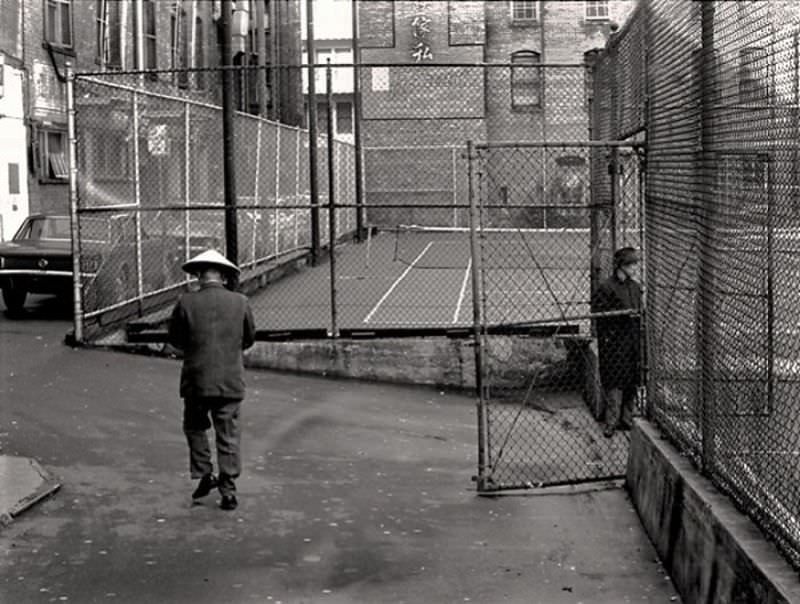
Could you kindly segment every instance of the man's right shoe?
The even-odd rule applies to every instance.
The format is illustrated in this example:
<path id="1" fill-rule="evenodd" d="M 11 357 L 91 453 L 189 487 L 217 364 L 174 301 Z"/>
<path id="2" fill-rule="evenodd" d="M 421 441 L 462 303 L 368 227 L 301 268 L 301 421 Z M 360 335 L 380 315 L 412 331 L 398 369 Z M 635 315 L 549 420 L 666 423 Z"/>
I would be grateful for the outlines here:
<path id="1" fill-rule="evenodd" d="M 196 489 L 192 494 L 192 499 L 198 499 L 207 496 L 217 485 L 217 478 L 212 474 L 208 474 L 202 477 Z"/>
<path id="2" fill-rule="evenodd" d="M 606 427 L 603 432 L 604 437 L 608 438 L 612 438 L 614 435 L 615 431 L 613 427 Z"/>
<path id="3" fill-rule="evenodd" d="M 237 508 L 238 504 L 236 497 L 233 495 L 223 495 L 220 504 L 220 508 L 224 510 L 234 510 Z"/>

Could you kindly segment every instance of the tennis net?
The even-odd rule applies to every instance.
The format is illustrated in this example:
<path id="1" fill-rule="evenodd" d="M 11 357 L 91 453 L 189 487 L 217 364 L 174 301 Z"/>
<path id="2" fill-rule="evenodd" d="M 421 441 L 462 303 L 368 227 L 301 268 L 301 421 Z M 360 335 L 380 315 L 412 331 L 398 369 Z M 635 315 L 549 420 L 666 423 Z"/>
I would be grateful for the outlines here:
<path id="1" fill-rule="evenodd" d="M 488 269 L 575 270 L 589 270 L 591 238 L 589 229 L 543 229 L 498 227 L 477 229 L 475 236 L 482 267 Z M 389 233 L 394 239 L 394 260 L 419 269 L 464 269 L 472 262 L 470 229 L 459 227 L 435 227 L 412 225 L 402 225 L 392 229 L 382 229 L 383 233 Z"/>

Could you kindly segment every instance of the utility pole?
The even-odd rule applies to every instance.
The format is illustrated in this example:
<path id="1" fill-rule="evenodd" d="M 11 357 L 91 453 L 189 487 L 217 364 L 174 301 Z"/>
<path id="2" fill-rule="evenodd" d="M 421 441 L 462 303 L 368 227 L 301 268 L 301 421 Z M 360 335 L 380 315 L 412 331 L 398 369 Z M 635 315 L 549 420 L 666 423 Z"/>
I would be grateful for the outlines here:
<path id="1" fill-rule="evenodd" d="M 307 16 L 307 38 L 306 42 L 308 71 L 308 107 L 309 125 L 308 129 L 309 135 L 309 189 L 311 208 L 310 224 L 311 232 L 311 245 L 312 263 L 316 265 L 320 258 L 320 240 L 318 179 L 317 158 L 317 122 L 316 89 L 315 82 L 316 74 L 314 66 L 316 58 L 314 35 L 313 0 L 306 0 Z"/>
<path id="2" fill-rule="evenodd" d="M 267 54 L 265 27 L 265 0 L 255 0 L 256 28 L 256 39 L 258 59 L 258 69 L 256 74 L 258 93 L 260 99 L 259 108 L 261 117 L 268 117 L 269 93 L 266 74 Z M 274 30 L 275 24 L 270 22 L 270 27 Z"/>
<path id="3" fill-rule="evenodd" d="M 225 221 L 226 256 L 232 262 L 238 265 L 238 229 L 236 209 L 237 201 L 235 181 L 234 115 L 234 81 L 232 49 L 231 45 L 232 37 L 233 0 L 223 0 L 222 9 L 222 48 L 223 130 L 223 148 L 224 162 L 223 166 Z"/>

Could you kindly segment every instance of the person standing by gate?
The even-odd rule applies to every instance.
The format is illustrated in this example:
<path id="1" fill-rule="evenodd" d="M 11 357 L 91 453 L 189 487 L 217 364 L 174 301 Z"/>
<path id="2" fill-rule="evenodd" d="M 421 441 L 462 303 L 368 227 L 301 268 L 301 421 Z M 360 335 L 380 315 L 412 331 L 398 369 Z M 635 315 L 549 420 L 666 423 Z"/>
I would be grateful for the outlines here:
<path id="1" fill-rule="evenodd" d="M 199 277 L 200 289 L 183 295 L 173 309 L 169 326 L 168 340 L 172 346 L 183 351 L 184 355 L 180 381 L 180 395 L 184 401 L 183 428 L 189 446 L 191 478 L 201 480 L 192 495 L 193 500 L 205 497 L 217 486 L 222 497 L 220 507 L 230 511 L 237 507 L 235 480 L 241 472 L 239 412 L 245 393 L 243 351 L 253 345 L 255 334 L 254 320 L 245 295 L 226 290 L 224 284 L 238 278 L 239 268 L 215 250 L 209 250 L 184 263 L 183 270 Z M 214 476 L 207 431 L 213 422 L 215 434 L 219 477 Z"/>
<path id="2" fill-rule="evenodd" d="M 592 312 L 599 313 L 617 311 L 630 311 L 630 313 L 596 318 L 600 377 L 605 405 L 605 421 L 604 436 L 611 438 L 617 429 L 630 430 L 632 423 L 633 411 L 638 388 L 641 384 L 640 373 L 640 331 L 641 287 L 633 276 L 635 267 L 639 262 L 638 254 L 633 247 L 624 247 L 615 252 L 613 262 L 613 274 L 598 287 L 592 298 Z"/>

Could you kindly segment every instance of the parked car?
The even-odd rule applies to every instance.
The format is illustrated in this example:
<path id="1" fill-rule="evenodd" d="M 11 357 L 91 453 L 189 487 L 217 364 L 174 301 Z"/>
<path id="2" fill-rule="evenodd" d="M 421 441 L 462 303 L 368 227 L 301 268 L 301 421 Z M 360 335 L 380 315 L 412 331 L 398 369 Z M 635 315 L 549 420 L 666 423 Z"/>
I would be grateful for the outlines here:
<path id="1" fill-rule="evenodd" d="M 28 293 L 42 293 L 62 295 L 69 295 L 72 288 L 72 260 L 69 216 L 57 216 L 32 215 L 25 220 L 11 240 L 0 244 L 0 286 L 6 307 L 12 313 L 22 309 Z"/>
<path id="2" fill-rule="evenodd" d="M 138 240 L 135 214 L 131 212 L 82 216 L 80 223 L 81 241 L 81 271 L 84 312 L 100 310 L 136 299 L 140 284 L 137 266 L 141 266 L 141 293 L 149 293 L 183 283 L 186 277 L 179 267 L 185 259 L 185 236 L 151 232 L 140 224 Z M 23 309 L 28 293 L 42 293 L 71 296 L 73 275 L 70 220 L 68 216 L 37 214 L 27 218 L 10 242 L 0 243 L 0 286 L 6 306 L 12 314 Z M 207 241 L 202 234 L 191 233 L 190 247 L 219 243 L 212 238 Z M 156 230 L 158 221 L 153 220 L 149 230 Z"/>

